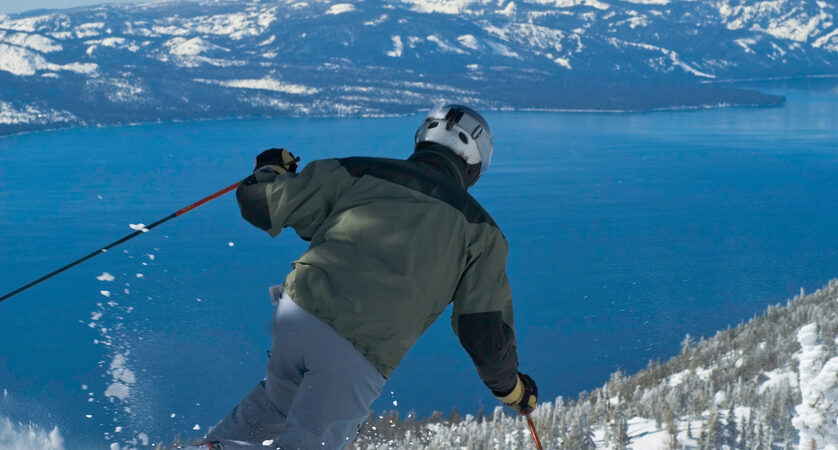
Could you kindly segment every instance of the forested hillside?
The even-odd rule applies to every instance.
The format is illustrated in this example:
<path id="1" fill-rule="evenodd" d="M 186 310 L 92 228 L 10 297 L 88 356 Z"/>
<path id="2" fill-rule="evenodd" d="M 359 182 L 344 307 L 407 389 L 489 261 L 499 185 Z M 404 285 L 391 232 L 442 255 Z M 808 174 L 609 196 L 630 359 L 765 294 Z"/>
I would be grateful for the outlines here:
<path id="1" fill-rule="evenodd" d="M 552 449 L 723 449 L 831 448 L 838 445 L 838 426 L 835 422 L 838 392 L 838 364 L 836 338 L 838 329 L 838 280 L 834 280 L 814 294 L 797 296 L 784 306 L 775 305 L 746 323 L 718 332 L 714 337 L 695 339 L 689 335 L 682 341 L 682 352 L 665 362 L 650 361 L 645 370 L 632 375 L 616 372 L 600 389 L 582 393 L 575 399 L 545 398 L 533 415 L 544 447 Z M 364 426 L 353 448 L 397 449 L 420 448 L 534 448 L 525 421 L 497 407 L 491 414 L 463 417 L 455 411 L 447 415 L 439 413 L 420 422 L 411 416 L 400 418 L 394 413 L 379 414 Z"/>

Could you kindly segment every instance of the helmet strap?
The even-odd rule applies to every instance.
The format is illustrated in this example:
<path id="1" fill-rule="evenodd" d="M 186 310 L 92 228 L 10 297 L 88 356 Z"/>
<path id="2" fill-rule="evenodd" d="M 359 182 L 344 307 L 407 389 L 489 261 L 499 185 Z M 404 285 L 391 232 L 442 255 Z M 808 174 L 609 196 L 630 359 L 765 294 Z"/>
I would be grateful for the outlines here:
<path id="1" fill-rule="evenodd" d="M 477 163 L 475 164 L 467 164 L 465 173 L 466 177 L 466 187 L 468 188 L 474 185 L 480 177 L 482 173 L 481 167 L 481 163 Z"/>

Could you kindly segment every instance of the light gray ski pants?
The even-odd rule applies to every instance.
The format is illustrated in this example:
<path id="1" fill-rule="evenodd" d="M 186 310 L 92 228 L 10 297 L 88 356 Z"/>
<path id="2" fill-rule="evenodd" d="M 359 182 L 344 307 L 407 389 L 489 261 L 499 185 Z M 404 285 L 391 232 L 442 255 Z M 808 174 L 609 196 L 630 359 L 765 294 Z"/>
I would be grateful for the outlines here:
<path id="1" fill-rule="evenodd" d="M 272 351 L 267 367 L 267 375 L 207 436 L 207 440 L 223 442 L 225 450 L 238 448 L 325 449 L 343 449 L 353 440 L 359 427 L 368 417 L 371 405 L 380 395 L 386 380 L 378 371 L 350 342 L 321 320 L 301 308 L 283 293 L 274 312 L 272 335 Z M 263 447 L 263 442 L 271 440 L 269 447 Z"/>

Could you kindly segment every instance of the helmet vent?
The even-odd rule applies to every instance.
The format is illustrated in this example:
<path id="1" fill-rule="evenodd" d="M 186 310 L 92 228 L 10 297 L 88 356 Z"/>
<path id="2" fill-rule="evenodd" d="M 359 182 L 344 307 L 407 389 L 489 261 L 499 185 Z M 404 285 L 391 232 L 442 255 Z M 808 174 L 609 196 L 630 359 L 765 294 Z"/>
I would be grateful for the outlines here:
<path id="1" fill-rule="evenodd" d="M 481 135 L 483 131 L 483 127 L 479 125 L 473 130 L 472 134 L 471 134 L 473 139 L 477 139 Z"/>
<path id="2" fill-rule="evenodd" d="M 437 127 L 439 124 L 439 122 L 433 122 L 429 124 L 428 127 L 430 129 Z"/>
<path id="3" fill-rule="evenodd" d="M 468 144 L 468 139 L 465 133 L 459 131 L 458 136 L 460 140 L 463 144 Z"/>

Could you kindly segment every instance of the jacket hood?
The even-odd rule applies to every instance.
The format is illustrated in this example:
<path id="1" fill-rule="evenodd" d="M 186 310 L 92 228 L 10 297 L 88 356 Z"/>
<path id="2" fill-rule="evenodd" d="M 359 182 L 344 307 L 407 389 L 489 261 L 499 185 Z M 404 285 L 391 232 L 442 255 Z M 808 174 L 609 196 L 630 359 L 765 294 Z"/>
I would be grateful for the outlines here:
<path id="1" fill-rule="evenodd" d="M 453 151 L 448 147 L 439 144 L 427 142 L 417 144 L 413 154 L 407 159 L 431 167 L 436 170 L 449 176 L 454 183 L 466 189 L 474 184 L 480 176 L 480 164 L 470 165 Z"/>

